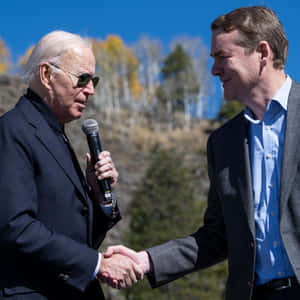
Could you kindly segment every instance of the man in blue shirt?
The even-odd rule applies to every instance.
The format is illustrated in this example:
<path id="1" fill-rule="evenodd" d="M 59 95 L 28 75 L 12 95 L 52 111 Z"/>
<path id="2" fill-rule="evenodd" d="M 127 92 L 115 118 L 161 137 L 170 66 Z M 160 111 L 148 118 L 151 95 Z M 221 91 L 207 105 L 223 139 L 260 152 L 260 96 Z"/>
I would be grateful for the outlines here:
<path id="1" fill-rule="evenodd" d="M 137 253 L 122 246 L 110 248 L 107 254 L 120 253 L 130 256 L 141 264 L 153 287 L 167 283 L 195 270 L 208 267 L 227 258 L 229 265 L 229 277 L 227 283 L 226 300 L 267 299 L 297 300 L 300 296 L 300 218 L 300 148 L 300 85 L 285 74 L 284 70 L 288 49 L 288 42 L 281 24 L 272 10 L 261 6 L 239 8 L 217 18 L 211 25 L 212 32 L 211 55 L 214 60 L 212 74 L 219 77 L 223 84 L 225 100 L 237 100 L 245 105 L 245 110 L 218 129 L 210 136 L 207 148 L 210 188 L 208 198 L 208 206 L 205 214 L 204 225 L 197 232 L 186 238 L 170 241 L 162 245 Z"/>

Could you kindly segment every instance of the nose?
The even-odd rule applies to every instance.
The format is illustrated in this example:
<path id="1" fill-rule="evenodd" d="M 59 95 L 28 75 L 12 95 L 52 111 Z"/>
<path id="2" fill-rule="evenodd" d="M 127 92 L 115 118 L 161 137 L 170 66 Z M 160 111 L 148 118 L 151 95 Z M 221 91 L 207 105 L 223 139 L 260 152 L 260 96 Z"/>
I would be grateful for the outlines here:
<path id="1" fill-rule="evenodd" d="M 213 76 L 217 76 L 221 74 L 221 69 L 217 63 L 215 59 L 213 65 L 211 69 L 211 73 Z"/>
<path id="2" fill-rule="evenodd" d="M 94 88 L 92 80 L 90 80 L 86 86 L 84 88 L 84 92 L 88 94 L 89 95 L 94 95 L 95 93 L 95 88 Z"/>

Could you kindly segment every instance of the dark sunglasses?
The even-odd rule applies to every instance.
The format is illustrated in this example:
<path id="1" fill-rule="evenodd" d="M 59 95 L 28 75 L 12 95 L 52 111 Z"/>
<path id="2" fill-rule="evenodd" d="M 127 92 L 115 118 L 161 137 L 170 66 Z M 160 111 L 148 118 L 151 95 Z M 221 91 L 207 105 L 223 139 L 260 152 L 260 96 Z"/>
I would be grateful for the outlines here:
<path id="1" fill-rule="evenodd" d="M 74 76 L 78 79 L 76 86 L 76 87 L 81 88 L 85 87 L 90 81 L 92 81 L 94 89 L 96 87 L 99 82 L 100 78 L 97 76 L 93 77 L 92 75 L 88 73 L 84 73 L 80 75 L 77 75 L 69 71 L 65 70 L 57 65 L 53 63 L 49 62 L 50 65 L 56 68 L 61 70 L 66 73 L 68 73 Z"/>

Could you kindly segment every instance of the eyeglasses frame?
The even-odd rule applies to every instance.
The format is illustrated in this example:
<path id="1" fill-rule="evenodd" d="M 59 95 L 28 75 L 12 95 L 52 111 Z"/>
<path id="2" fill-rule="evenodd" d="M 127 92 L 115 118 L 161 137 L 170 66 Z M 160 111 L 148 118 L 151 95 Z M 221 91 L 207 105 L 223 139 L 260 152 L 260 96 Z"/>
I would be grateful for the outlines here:
<path id="1" fill-rule="evenodd" d="M 91 81 L 92 81 L 94 89 L 96 87 L 100 80 L 100 77 L 98 76 L 94 76 L 94 77 L 88 73 L 83 73 L 79 75 L 76 75 L 76 74 L 65 69 L 52 62 L 48 62 L 50 65 L 60 70 L 77 78 L 78 80 L 76 85 L 75 86 L 75 87 L 82 88 L 86 86 Z M 88 75 L 90 78 L 87 82 L 87 83 L 81 86 L 82 85 L 78 85 L 79 81 L 80 81 L 80 77 L 84 75 Z M 74 84 L 72 79 L 71 79 L 73 84 Z"/>

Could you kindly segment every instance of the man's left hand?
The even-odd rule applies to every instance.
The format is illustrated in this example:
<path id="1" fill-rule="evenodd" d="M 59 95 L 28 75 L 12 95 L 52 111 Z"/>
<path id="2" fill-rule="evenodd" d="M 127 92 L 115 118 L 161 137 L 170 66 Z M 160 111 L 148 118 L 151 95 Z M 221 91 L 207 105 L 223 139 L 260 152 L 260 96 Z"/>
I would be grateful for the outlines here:
<path id="1" fill-rule="evenodd" d="M 89 153 L 86 154 L 87 161 L 87 165 L 86 172 L 88 182 L 91 186 L 95 194 L 97 194 L 100 192 L 97 180 L 101 180 L 106 178 L 110 180 L 110 182 L 112 189 L 116 185 L 118 178 L 119 175 L 111 158 L 110 152 L 106 151 L 104 151 L 99 154 L 97 163 L 94 165 L 92 164 L 91 157 Z"/>

